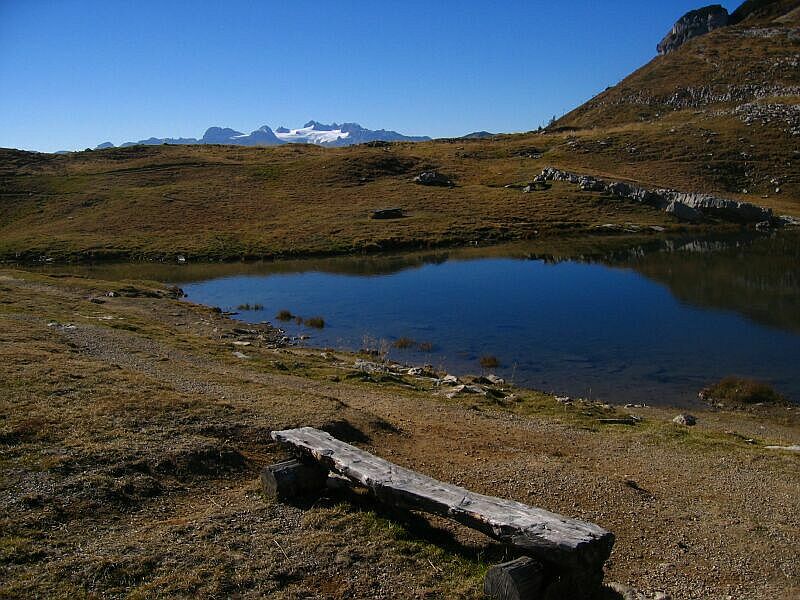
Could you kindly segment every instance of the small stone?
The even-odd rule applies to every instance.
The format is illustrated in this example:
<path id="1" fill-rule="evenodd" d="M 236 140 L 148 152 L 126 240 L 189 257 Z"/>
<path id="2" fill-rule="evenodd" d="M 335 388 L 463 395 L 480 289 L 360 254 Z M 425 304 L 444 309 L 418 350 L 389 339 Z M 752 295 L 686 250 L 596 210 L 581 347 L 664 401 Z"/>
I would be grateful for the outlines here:
<path id="1" fill-rule="evenodd" d="M 453 375 L 446 375 L 442 378 L 438 379 L 435 383 L 436 387 L 444 385 L 456 386 L 460 383 L 459 379 Z"/>
<path id="2" fill-rule="evenodd" d="M 486 395 L 486 391 L 481 388 L 477 386 L 466 385 L 462 384 L 451 389 L 451 391 L 445 394 L 447 398 L 451 399 L 459 395 L 477 394 L 478 395 Z"/>
<path id="3" fill-rule="evenodd" d="M 236 357 L 240 359 L 249 359 L 250 357 L 242 352 L 236 351 L 232 354 Z"/>
<path id="4" fill-rule="evenodd" d="M 684 426 L 692 426 L 696 425 L 696 417 L 687 413 L 676 415 L 676 417 L 672 420 L 673 423 Z"/>

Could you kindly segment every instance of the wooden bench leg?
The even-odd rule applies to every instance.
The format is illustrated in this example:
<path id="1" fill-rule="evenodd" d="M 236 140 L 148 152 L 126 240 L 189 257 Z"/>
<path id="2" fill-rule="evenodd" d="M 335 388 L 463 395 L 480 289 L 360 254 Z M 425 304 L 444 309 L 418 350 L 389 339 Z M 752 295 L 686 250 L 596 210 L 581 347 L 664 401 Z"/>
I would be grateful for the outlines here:
<path id="1" fill-rule="evenodd" d="M 328 474 L 327 470 L 316 465 L 310 465 L 294 459 L 270 465 L 261 472 L 261 479 L 263 490 L 268 497 L 284 500 L 299 497 L 312 495 L 321 492 L 325 487 Z"/>
<path id="2" fill-rule="evenodd" d="M 486 596 L 495 600 L 536 600 L 540 598 L 544 580 L 543 567 L 539 562 L 529 557 L 522 557 L 512 561 L 495 565 L 489 569 L 484 581 L 484 592 Z"/>

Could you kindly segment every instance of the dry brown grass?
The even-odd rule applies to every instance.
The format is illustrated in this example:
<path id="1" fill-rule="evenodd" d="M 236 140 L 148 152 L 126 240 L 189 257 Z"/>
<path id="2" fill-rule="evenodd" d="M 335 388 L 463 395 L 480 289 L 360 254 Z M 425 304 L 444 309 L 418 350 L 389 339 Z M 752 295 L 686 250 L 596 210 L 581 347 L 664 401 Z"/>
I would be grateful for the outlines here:
<path id="1" fill-rule="evenodd" d="M 305 425 L 328 427 L 380 456 L 481 492 L 513 498 L 600 523 L 618 534 L 609 577 L 649 589 L 665 589 L 678 598 L 686 588 L 722 591 L 755 590 L 753 597 L 788 598 L 797 588 L 792 533 L 798 511 L 789 499 L 797 484 L 796 456 L 765 455 L 764 442 L 785 442 L 798 434 L 796 418 L 777 426 L 770 415 L 697 412 L 699 425 L 690 431 L 676 431 L 669 410 L 647 409 L 642 425 L 624 430 L 597 425 L 597 417 L 623 414 L 591 403 L 559 404 L 549 395 L 514 388 L 514 399 L 477 398 L 446 400 L 431 383 L 341 381 L 353 368 L 354 357 L 336 352 L 332 361 L 313 349 L 272 348 L 269 328 L 247 348 L 248 361 L 233 356 L 236 323 L 207 308 L 179 302 L 157 285 L 6 271 L 0 275 L 0 489 L 4 510 L 0 520 L 0 572 L 6 597 L 160 596 L 327 597 L 480 597 L 480 579 L 488 564 L 503 559 L 504 549 L 448 521 L 391 513 L 377 505 L 346 502 L 332 496 L 298 507 L 268 502 L 255 484 L 261 467 L 285 456 L 269 439 L 271 429 Z M 667 558 L 681 576 L 657 568 Z M 727 432 L 758 438 L 754 446 Z M 688 505 L 703 519 L 687 518 Z M 757 504 L 760 527 L 751 527 Z M 112 289 L 130 295 L 105 296 Z"/>
<path id="2" fill-rule="evenodd" d="M 485 369 L 494 369 L 499 367 L 500 363 L 499 359 L 495 356 L 491 355 L 485 355 L 480 357 L 479 362 L 480 366 Z"/>
<path id="3" fill-rule="evenodd" d="M 361 147 L 330 149 L 311 147 L 244 148 L 215 146 L 131 148 L 54 156 L 0 152 L 0 180 L 5 191 L 0 203 L 0 255 L 6 257 L 158 258 L 165 257 L 245 258 L 365 252 L 474 243 L 484 244 L 507 240 L 587 235 L 594 225 L 608 223 L 678 227 L 667 216 L 651 208 L 606 201 L 596 195 L 581 193 L 569 185 L 556 185 L 550 190 L 526 194 L 502 186 L 528 180 L 553 161 L 530 159 L 518 152 L 531 144 L 555 148 L 565 140 L 560 138 L 515 136 L 494 141 L 434 142 L 423 144 L 395 144 L 386 149 Z M 352 164 L 373 165 L 376 159 L 391 158 L 423 166 L 433 164 L 457 179 L 457 188 L 431 188 L 413 184 L 414 169 L 402 174 L 376 169 L 372 178 L 364 181 Z M 399 205 L 409 217 L 391 221 L 371 220 L 368 213 L 378 205 Z"/>
<path id="4" fill-rule="evenodd" d="M 392 344 L 395 348 L 400 349 L 408 349 L 413 348 L 418 344 L 411 338 L 403 336 L 394 341 Z"/>
<path id="5" fill-rule="evenodd" d="M 325 326 L 325 321 L 323 317 L 316 316 L 318 317 L 311 317 L 303 319 L 303 324 L 309 327 L 319 329 L 323 329 Z"/>
<path id="6" fill-rule="evenodd" d="M 705 388 L 701 393 L 704 399 L 713 403 L 721 403 L 727 406 L 745 406 L 758 404 L 775 405 L 784 405 L 788 403 L 787 399 L 777 392 L 770 386 L 765 383 L 734 376 L 729 376 Z"/>

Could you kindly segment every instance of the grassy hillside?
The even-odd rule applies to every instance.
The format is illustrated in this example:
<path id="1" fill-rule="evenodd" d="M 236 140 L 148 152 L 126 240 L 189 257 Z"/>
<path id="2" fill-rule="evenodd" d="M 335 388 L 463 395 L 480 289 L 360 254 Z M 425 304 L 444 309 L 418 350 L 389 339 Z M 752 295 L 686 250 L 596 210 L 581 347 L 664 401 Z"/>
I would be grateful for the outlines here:
<path id="1" fill-rule="evenodd" d="M 533 151 L 530 139 L 520 137 L 503 140 L 393 145 L 387 148 L 359 147 L 328 149 L 310 146 L 251 148 L 216 146 L 172 146 L 138 147 L 61 155 L 44 155 L 7 151 L 3 153 L 0 253 L 8 257 L 24 251 L 30 258 L 42 253 L 57 257 L 86 252 L 101 256 L 154 256 L 177 253 L 222 258 L 332 253 L 519 239 L 565 233 L 586 234 L 598 223 L 680 226 L 652 208 L 624 204 L 579 192 L 576 187 L 561 183 L 546 191 L 527 194 L 503 186 L 531 180 L 549 162 L 528 158 Z M 427 187 L 412 183 L 413 176 L 433 166 L 455 179 L 454 188 Z M 408 212 L 407 218 L 395 220 L 370 220 L 371 209 L 398 205 Z M 543 149 L 559 139 L 541 137 L 534 141 Z"/>
<path id="2" fill-rule="evenodd" d="M 619 224 L 618 230 L 692 229 L 651 208 L 627 204 L 558 183 L 549 190 L 527 194 L 506 185 L 526 183 L 548 165 L 649 186 L 714 193 L 771 207 L 779 214 L 800 215 L 800 13 L 796 1 L 746 2 L 734 15 L 735 24 L 691 41 L 667 56 L 659 57 L 542 132 L 477 139 L 443 140 L 417 144 L 366 145 L 335 149 L 295 145 L 265 148 L 225 146 L 146 146 L 54 155 L 0 149 L 0 258 L 155 258 L 184 254 L 194 258 L 243 258 L 328 254 L 586 235 L 610 231 L 600 225 Z M 414 185 L 413 177 L 425 169 L 437 169 L 456 182 L 452 189 Z M 408 218 L 386 221 L 369 219 L 370 210 L 392 206 L 404 207 Z"/>

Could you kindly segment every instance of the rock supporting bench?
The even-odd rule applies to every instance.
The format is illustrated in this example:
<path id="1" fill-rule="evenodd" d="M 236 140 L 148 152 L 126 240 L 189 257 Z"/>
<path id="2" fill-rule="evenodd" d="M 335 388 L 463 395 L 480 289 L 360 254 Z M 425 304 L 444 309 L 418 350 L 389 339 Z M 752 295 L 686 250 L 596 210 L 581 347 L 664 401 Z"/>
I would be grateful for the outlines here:
<path id="1" fill-rule="evenodd" d="M 289 430 L 272 432 L 273 439 L 290 448 L 301 458 L 297 468 L 318 465 L 368 489 L 380 500 L 394 506 L 424 511 L 450 518 L 518 549 L 529 559 L 495 566 L 490 571 L 485 583 L 487 594 L 497 598 L 588 598 L 601 586 L 605 561 L 609 557 L 614 540 L 613 535 L 599 526 L 512 501 L 478 494 L 401 467 L 334 438 L 328 433 L 308 427 Z M 280 498 L 280 480 L 291 481 L 296 488 L 296 478 L 285 474 L 286 462 L 268 468 L 262 478 L 267 492 Z"/>

